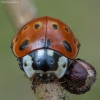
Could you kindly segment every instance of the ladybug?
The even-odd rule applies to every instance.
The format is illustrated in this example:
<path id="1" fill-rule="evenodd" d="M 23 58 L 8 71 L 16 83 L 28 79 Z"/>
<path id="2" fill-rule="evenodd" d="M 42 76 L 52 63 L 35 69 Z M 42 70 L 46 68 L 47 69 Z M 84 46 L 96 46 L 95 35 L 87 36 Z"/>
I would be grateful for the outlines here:
<path id="1" fill-rule="evenodd" d="M 71 29 L 65 24 L 61 21 L 57 19 L 46 16 L 43 17 L 34 19 L 24 25 L 16 35 L 13 39 L 11 44 L 11 48 L 15 56 L 17 57 L 19 64 L 20 69 L 23 70 L 30 79 L 33 78 L 37 78 L 42 81 L 48 81 L 52 80 L 56 78 L 59 79 L 62 77 L 63 77 L 67 70 L 71 61 L 76 57 L 79 51 L 80 44 L 78 40 L 74 35 Z"/>

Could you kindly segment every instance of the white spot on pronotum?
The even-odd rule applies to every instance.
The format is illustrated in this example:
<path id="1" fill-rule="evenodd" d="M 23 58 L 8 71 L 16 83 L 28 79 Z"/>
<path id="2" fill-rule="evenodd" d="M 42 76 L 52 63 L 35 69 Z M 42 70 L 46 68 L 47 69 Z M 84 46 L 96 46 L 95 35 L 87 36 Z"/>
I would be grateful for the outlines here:
<path id="1" fill-rule="evenodd" d="M 47 74 L 48 77 L 50 77 L 50 74 Z"/>
<path id="2" fill-rule="evenodd" d="M 57 71 L 55 71 L 56 76 L 59 78 L 61 78 L 65 73 L 67 69 L 68 65 L 68 58 L 67 58 L 63 56 L 61 58 L 60 56 L 58 63 L 58 67 Z"/>
<path id="3" fill-rule="evenodd" d="M 40 73 L 39 75 L 42 77 L 43 74 Z"/>
<path id="4" fill-rule="evenodd" d="M 52 50 L 47 50 L 47 55 L 49 56 L 53 56 L 54 55 L 54 51 Z"/>
<path id="5" fill-rule="evenodd" d="M 33 60 L 32 62 L 32 57 L 28 55 L 27 55 L 23 57 L 23 67 L 25 72 L 30 79 L 34 74 L 35 72 L 32 67 Z"/>
<path id="6" fill-rule="evenodd" d="M 44 54 L 44 50 L 42 49 L 43 50 L 38 50 L 37 55 L 39 57 L 43 56 Z"/>

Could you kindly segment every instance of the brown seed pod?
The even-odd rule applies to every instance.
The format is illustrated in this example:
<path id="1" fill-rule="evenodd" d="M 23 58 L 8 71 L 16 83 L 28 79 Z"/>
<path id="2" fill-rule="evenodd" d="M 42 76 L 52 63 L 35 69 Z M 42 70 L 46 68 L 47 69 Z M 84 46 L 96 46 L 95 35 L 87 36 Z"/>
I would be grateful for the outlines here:
<path id="1" fill-rule="evenodd" d="M 96 80 L 96 71 L 94 67 L 90 64 L 83 60 L 79 59 L 76 59 L 72 62 L 74 63 L 71 63 L 67 72 L 64 76 L 60 81 L 63 82 L 62 85 L 67 90 L 71 93 L 74 94 L 83 94 L 90 90 L 91 87 Z"/>

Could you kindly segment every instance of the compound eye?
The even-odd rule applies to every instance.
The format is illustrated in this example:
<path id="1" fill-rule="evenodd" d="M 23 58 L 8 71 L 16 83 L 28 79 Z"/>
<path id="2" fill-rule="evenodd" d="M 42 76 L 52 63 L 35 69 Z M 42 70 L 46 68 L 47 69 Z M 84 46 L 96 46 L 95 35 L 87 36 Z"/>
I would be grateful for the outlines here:
<path id="1" fill-rule="evenodd" d="M 33 64 L 32 57 L 29 55 L 27 55 L 23 57 L 23 68 L 28 77 L 31 78 L 33 76 L 35 72 L 33 68 L 32 67 L 32 62 Z"/>

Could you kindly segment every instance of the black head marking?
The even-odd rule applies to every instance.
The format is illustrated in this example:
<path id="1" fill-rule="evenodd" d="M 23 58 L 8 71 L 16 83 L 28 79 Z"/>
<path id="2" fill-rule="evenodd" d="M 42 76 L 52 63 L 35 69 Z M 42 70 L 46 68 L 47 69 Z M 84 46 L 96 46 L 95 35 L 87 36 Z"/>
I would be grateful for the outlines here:
<path id="1" fill-rule="evenodd" d="M 72 52 L 72 49 L 70 45 L 67 41 L 63 41 L 63 44 L 66 49 L 68 52 Z"/>
<path id="2" fill-rule="evenodd" d="M 36 29 L 38 29 L 40 25 L 39 24 L 35 24 L 34 27 Z"/>
<path id="3" fill-rule="evenodd" d="M 26 39 L 26 40 L 22 42 L 23 43 L 19 46 L 19 50 L 24 50 L 25 49 L 27 45 L 29 40 Z"/>
<path id="4" fill-rule="evenodd" d="M 66 66 L 66 64 L 67 63 L 63 64 L 63 68 L 67 67 Z"/>
<path id="5" fill-rule="evenodd" d="M 55 30 L 59 29 L 58 28 L 56 24 L 52 24 L 52 26 L 54 29 Z"/>
<path id="6" fill-rule="evenodd" d="M 24 63 L 25 68 L 27 65 L 27 63 Z"/>

